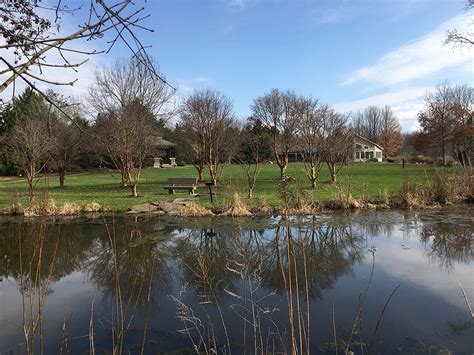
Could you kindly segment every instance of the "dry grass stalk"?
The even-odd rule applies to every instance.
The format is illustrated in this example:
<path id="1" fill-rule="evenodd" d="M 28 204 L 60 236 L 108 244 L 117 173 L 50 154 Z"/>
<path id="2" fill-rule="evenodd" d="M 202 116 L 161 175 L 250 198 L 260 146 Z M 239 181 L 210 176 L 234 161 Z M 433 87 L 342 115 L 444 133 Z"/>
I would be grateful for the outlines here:
<path id="1" fill-rule="evenodd" d="M 337 191 L 333 195 L 333 197 L 329 204 L 332 208 L 337 209 L 359 209 L 363 207 L 361 203 L 352 196 L 350 190 L 345 191 L 343 188 L 338 187 Z"/>
<path id="2" fill-rule="evenodd" d="M 460 282 L 460 286 L 463 294 L 464 301 L 465 299 L 466 305 L 467 307 L 471 317 L 471 319 L 474 319 L 474 312 L 472 310 L 469 300 L 463 287 L 461 283 Z"/>
<path id="3" fill-rule="evenodd" d="M 252 214 L 246 205 L 242 202 L 239 194 L 235 193 L 231 202 L 225 212 L 222 213 L 223 216 L 241 217 L 252 216 Z"/>
<path id="4" fill-rule="evenodd" d="M 180 216 L 185 217 L 204 217 L 211 216 L 215 215 L 211 211 L 196 203 L 191 203 L 184 206 L 180 209 Z"/>
<path id="5" fill-rule="evenodd" d="M 22 235 L 18 235 L 19 244 L 20 276 L 19 281 L 21 293 L 22 307 L 22 326 L 23 336 L 25 343 L 25 353 L 34 355 L 36 339 L 38 339 L 39 347 L 39 353 L 43 354 L 43 312 L 46 300 L 49 293 L 49 289 L 52 283 L 52 277 L 56 259 L 59 243 L 59 234 L 57 238 L 50 264 L 46 266 L 48 273 L 42 276 L 43 262 L 43 252 L 46 234 L 46 222 L 43 218 L 40 223 L 40 227 L 38 231 L 34 230 L 31 236 L 31 243 L 26 250 L 29 255 L 26 255 L 28 264 L 26 266 L 23 264 Z"/>

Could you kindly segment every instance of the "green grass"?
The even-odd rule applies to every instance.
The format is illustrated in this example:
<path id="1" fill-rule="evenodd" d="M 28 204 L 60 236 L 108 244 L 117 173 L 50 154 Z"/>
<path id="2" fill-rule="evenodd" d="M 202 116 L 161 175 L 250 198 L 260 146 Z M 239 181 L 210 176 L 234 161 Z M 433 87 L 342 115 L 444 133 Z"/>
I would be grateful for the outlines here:
<path id="1" fill-rule="evenodd" d="M 170 199 L 187 196 L 186 192 L 180 192 L 175 195 L 169 195 L 163 187 L 169 177 L 196 177 L 196 170 L 191 166 L 168 169 L 159 169 L 147 168 L 142 171 L 142 178 L 138 188 L 139 197 L 135 198 L 131 197 L 130 189 L 119 187 L 120 175 L 117 171 L 112 176 L 109 172 L 78 173 L 66 176 L 66 187 L 61 189 L 56 176 L 43 177 L 37 184 L 37 195 L 41 198 L 47 191 L 56 204 L 60 205 L 66 202 L 73 202 L 83 205 L 92 202 L 96 202 L 115 211 L 124 211 L 131 205 L 164 199 Z M 315 190 L 311 189 L 303 164 L 299 163 L 291 163 L 287 172 L 295 180 L 294 184 L 300 188 L 306 188 L 311 199 L 322 201 L 330 200 L 338 188 L 351 189 L 353 196 L 357 198 L 362 194 L 367 194 L 372 197 L 379 197 L 385 188 L 391 196 L 395 194 L 400 190 L 404 179 L 408 178 L 420 184 L 426 184 L 433 179 L 435 172 L 435 167 L 431 165 L 420 165 L 406 164 L 404 170 L 400 164 L 378 163 L 354 164 L 343 168 L 338 178 L 340 182 L 336 185 L 328 183 L 330 179 L 327 167 L 323 167 L 320 178 L 320 183 Z M 272 206 L 278 206 L 277 187 L 279 172 L 278 166 L 267 164 L 263 166 L 254 193 L 254 203 L 265 203 Z M 224 167 L 222 179 L 219 181 L 217 203 L 219 205 L 227 203 L 236 191 L 246 197 L 246 185 L 245 174 L 238 165 Z M 19 200 L 25 207 L 28 200 L 26 196 L 26 182 L 24 178 L 15 177 L 0 179 L 0 208 L 8 208 L 14 200 Z M 205 206 L 210 207 L 210 202 L 205 189 L 199 190 L 203 196 L 199 199 Z"/>

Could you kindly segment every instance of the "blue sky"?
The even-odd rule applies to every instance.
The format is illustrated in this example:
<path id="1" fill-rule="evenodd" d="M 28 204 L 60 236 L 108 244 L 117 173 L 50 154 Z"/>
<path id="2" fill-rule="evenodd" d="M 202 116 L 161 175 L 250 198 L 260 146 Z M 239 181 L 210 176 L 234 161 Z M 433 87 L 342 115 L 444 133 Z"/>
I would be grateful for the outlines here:
<path id="1" fill-rule="evenodd" d="M 405 130 L 414 130 L 418 110 L 426 90 L 447 79 L 454 83 L 473 83 L 473 52 L 461 51 L 442 44 L 446 27 L 463 25 L 466 29 L 470 22 L 463 10 L 465 1 L 449 0 L 384 0 L 372 1 L 352 0 L 311 1 L 297 0 L 221 0 L 207 1 L 185 0 L 154 1 L 149 9 L 156 32 L 144 40 L 153 45 L 152 53 L 159 62 L 161 71 L 180 88 L 180 94 L 184 95 L 195 88 L 208 87 L 218 89 L 233 99 L 236 113 L 240 118 L 249 115 L 251 100 L 273 88 L 290 89 L 334 105 L 341 111 L 357 110 L 369 104 L 390 105 L 394 107 Z"/>
<path id="2" fill-rule="evenodd" d="M 160 70 L 177 89 L 179 98 L 198 88 L 211 88 L 219 90 L 233 99 L 236 116 L 243 118 L 248 117 L 253 99 L 267 92 L 272 88 L 291 89 L 330 104 L 342 112 L 355 111 L 371 105 L 391 105 L 406 132 L 416 129 L 416 114 L 422 107 L 425 92 L 444 80 L 473 85 L 473 70 L 474 50 L 456 49 L 442 44 L 447 29 L 455 27 L 473 33 L 472 22 L 464 11 L 465 0 L 285 0 L 148 0 L 145 4 L 147 13 L 152 14 L 145 24 L 154 29 L 153 33 L 140 32 L 144 43 L 152 46 L 150 52 L 160 65 Z M 119 45 L 108 56 L 96 56 L 79 72 L 79 80 L 72 90 L 64 89 L 73 95 L 82 97 L 92 81 L 94 68 L 111 63 L 115 57 L 128 57 L 131 53 Z M 77 73 L 65 73 L 64 78 Z"/>

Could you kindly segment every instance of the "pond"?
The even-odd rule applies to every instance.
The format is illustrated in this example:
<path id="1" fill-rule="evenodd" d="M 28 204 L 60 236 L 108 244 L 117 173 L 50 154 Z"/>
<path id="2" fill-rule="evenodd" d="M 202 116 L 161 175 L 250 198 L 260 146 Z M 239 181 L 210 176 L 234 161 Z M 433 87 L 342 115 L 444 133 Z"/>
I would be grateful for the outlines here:
<path id="1" fill-rule="evenodd" d="M 1 218 L 0 226 L 0 354 L 43 353 L 47 354 L 118 353 L 146 354 L 167 353 L 312 353 L 344 353 L 349 350 L 357 354 L 379 353 L 390 354 L 461 353 L 472 354 L 474 350 L 474 324 L 465 299 L 474 303 L 474 228 L 473 207 L 465 206 L 421 211 L 369 211 L 323 214 L 311 217 L 230 219 L 224 218 L 192 219 L 153 217 L 98 216 L 76 219 L 37 219 Z"/>

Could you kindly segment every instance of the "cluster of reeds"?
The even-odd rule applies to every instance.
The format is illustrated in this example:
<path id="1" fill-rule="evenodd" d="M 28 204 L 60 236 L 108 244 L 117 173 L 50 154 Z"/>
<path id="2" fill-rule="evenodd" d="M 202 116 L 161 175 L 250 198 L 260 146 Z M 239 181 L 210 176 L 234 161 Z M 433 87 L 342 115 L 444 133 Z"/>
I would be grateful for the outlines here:
<path id="1" fill-rule="evenodd" d="M 466 168 L 462 169 L 457 169 L 450 173 L 440 169 L 436 171 L 434 183 L 431 186 L 430 191 L 432 199 L 436 202 L 443 203 L 443 204 L 457 202 L 465 200 L 470 202 L 474 200 L 474 170 L 471 168 Z"/>
<path id="2" fill-rule="evenodd" d="M 399 201 L 402 207 L 409 208 L 422 208 L 428 206 L 430 201 L 429 190 L 425 187 L 417 185 L 413 180 L 409 179 L 404 179 L 400 190 L 398 195 Z"/>
<path id="3" fill-rule="evenodd" d="M 14 215 L 22 215 L 27 217 L 48 216 L 73 216 L 82 213 L 107 212 L 107 209 L 102 207 L 101 205 L 95 202 L 92 202 L 82 206 L 74 202 L 66 202 L 60 205 L 55 202 L 47 192 L 41 196 L 30 200 L 25 206 L 22 205 L 18 198 L 12 199 L 10 206 L 9 214 Z"/>
<path id="4" fill-rule="evenodd" d="M 124 241 L 127 249 L 134 249 L 130 244 L 143 238 L 139 228 L 133 228 L 124 236 L 117 236 L 115 225 L 105 222 L 109 244 L 104 255 L 99 256 L 98 265 L 105 265 L 93 271 L 94 277 L 106 278 L 107 282 L 105 291 L 111 294 L 111 312 L 110 316 L 101 315 L 99 324 L 109 326 L 111 333 L 111 354 L 117 354 L 130 353 L 129 349 L 125 343 L 126 336 L 132 328 L 138 309 L 144 307 L 145 318 L 142 341 L 140 348 L 140 354 L 144 353 L 147 336 L 148 321 L 150 306 L 155 284 L 154 279 L 157 259 L 153 252 L 147 245 L 142 245 L 137 259 L 130 260 L 124 251 Z M 96 353 L 94 334 L 95 323 L 94 304 L 94 299 L 91 305 L 91 315 L 89 327 L 89 351 L 91 355 Z M 112 269 L 108 271 L 108 265 L 112 265 Z"/>
<path id="5" fill-rule="evenodd" d="M 59 234 L 56 238 L 52 257 L 51 255 L 45 256 L 44 253 L 46 237 L 46 220 L 40 219 L 39 228 L 30 229 L 29 241 L 27 247 L 22 244 L 23 239 L 21 233 L 24 231 L 20 229 L 18 233 L 19 253 L 19 283 L 21 295 L 22 315 L 22 321 L 21 326 L 26 354 L 43 354 L 44 340 L 43 335 L 43 319 L 45 304 L 52 282 L 53 268 L 54 270 L 59 242 Z"/>
<path id="6" fill-rule="evenodd" d="M 331 201 L 327 205 L 332 209 L 359 209 L 363 207 L 363 203 L 353 197 L 352 192 L 352 184 L 350 180 L 347 185 L 343 186 L 337 186 L 335 192 L 333 193 Z"/>
<path id="7" fill-rule="evenodd" d="M 183 217 L 202 217 L 213 216 L 214 214 L 213 212 L 209 210 L 197 203 L 191 203 L 183 206 L 182 207 L 179 212 L 179 215 Z"/>
<path id="8" fill-rule="evenodd" d="M 474 170 L 470 168 L 456 169 L 450 172 L 440 169 L 436 170 L 434 182 L 423 185 L 418 185 L 412 180 L 406 178 L 403 182 L 402 187 L 398 195 L 400 204 L 404 207 L 411 208 L 421 208 L 438 204 L 446 204 L 466 201 L 471 203 L 474 199 Z"/>
<path id="9" fill-rule="evenodd" d="M 324 244 L 339 245 L 349 243 L 342 248 L 353 258 L 358 259 L 359 252 L 350 246 L 355 239 L 349 236 L 344 228 L 325 228 L 319 229 L 315 226 L 302 230 L 291 227 L 285 218 L 276 229 L 274 241 L 270 242 L 271 250 L 268 254 L 260 252 L 261 242 L 256 232 L 241 232 L 230 247 L 236 252 L 223 258 L 225 270 L 216 272 L 211 264 L 216 263 L 218 256 L 214 254 L 216 246 L 210 247 L 220 235 L 207 231 L 204 236 L 209 241 L 202 241 L 206 247 L 197 249 L 197 254 L 193 254 L 195 263 L 186 265 L 199 300 L 200 309 L 194 309 L 185 302 L 190 286 L 187 282 L 174 299 L 177 309 L 177 314 L 183 325 L 181 332 L 188 337 L 196 354 L 229 353 L 233 352 L 259 354 L 279 353 L 310 354 L 314 352 L 314 331 L 311 327 L 313 313 L 311 309 L 311 301 L 319 292 L 315 287 L 322 282 L 327 287 L 334 287 L 334 281 L 326 280 L 332 278 L 318 261 L 318 252 L 326 253 Z M 372 248 L 373 262 L 371 275 L 366 290 L 360 296 L 354 323 L 347 334 L 339 337 L 335 317 L 337 305 L 333 304 L 333 321 L 331 325 L 334 339 L 330 346 L 337 352 L 349 354 L 355 349 L 361 349 L 361 354 L 372 352 L 383 315 L 390 300 L 398 287 L 390 294 L 385 305 L 381 308 L 378 320 L 369 340 L 365 343 L 362 337 L 362 318 L 363 308 L 372 279 L 375 263 L 375 248 Z M 229 327 L 228 320 L 221 297 L 220 291 L 233 301 L 229 307 L 242 323 L 242 327 L 237 329 Z M 277 303 L 272 303 L 277 292 L 282 293 L 286 302 L 285 312 L 287 321 L 283 323 L 274 321 L 277 312 L 281 318 L 281 310 Z M 222 273 L 225 271 L 240 281 L 238 289 L 233 286 Z M 333 261 L 338 265 L 344 265 L 344 258 Z M 271 292 L 267 291 L 272 285 L 276 289 Z M 235 337 L 234 332 L 238 333 L 241 338 Z M 326 264 L 331 261 L 320 261 Z M 208 253 L 205 248 L 210 248 Z"/>
<path id="10" fill-rule="evenodd" d="M 226 208 L 222 215 L 226 216 L 237 217 L 244 217 L 251 216 L 252 214 L 247 205 L 241 200 L 240 196 L 236 191 L 236 194 L 235 192 L 231 201 Z"/>
<path id="11" fill-rule="evenodd" d="M 314 212 L 314 206 L 306 189 L 299 188 L 294 182 L 294 178 L 288 177 L 279 181 L 277 189 L 277 194 L 280 199 L 281 203 L 281 213 L 284 215 L 289 215 L 293 214 L 297 215 L 302 214 L 310 214 Z"/>
<path id="12" fill-rule="evenodd" d="M 229 354 L 236 350 L 242 353 L 265 354 L 282 352 L 286 347 L 283 332 L 278 324 L 273 321 L 272 316 L 277 310 L 277 306 L 269 306 L 266 301 L 271 295 L 262 290 L 262 260 L 251 245 L 253 232 L 249 233 L 247 240 L 242 236 L 231 245 L 235 250 L 236 259 L 228 260 L 225 266 L 225 271 L 240 280 L 242 287 L 242 291 L 238 292 L 227 285 L 221 286 L 223 280 L 216 279 L 216 275 L 211 270 L 211 264 L 215 260 L 210 260 L 204 251 L 199 251 L 197 257 L 197 263 L 193 265 L 186 265 L 187 270 L 193 277 L 201 310 L 196 310 L 185 304 L 185 296 L 188 291 L 189 285 L 185 283 L 176 297 L 172 296 L 177 308 L 177 315 L 185 327 L 179 331 L 188 337 L 196 354 L 211 354 L 216 353 Z M 238 339 L 232 338 L 231 330 L 228 326 L 219 291 L 231 298 L 233 302 L 228 306 L 238 317 L 242 324 L 242 337 Z M 220 338 L 218 333 L 224 333 Z"/>

